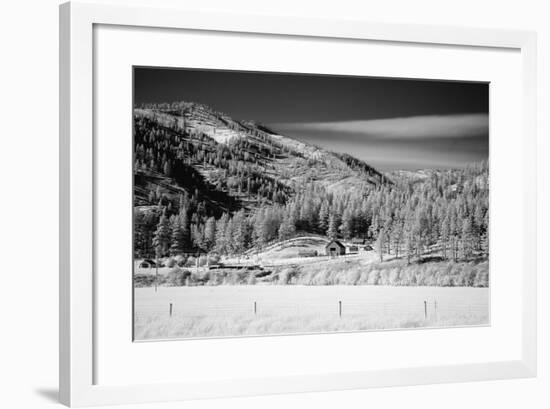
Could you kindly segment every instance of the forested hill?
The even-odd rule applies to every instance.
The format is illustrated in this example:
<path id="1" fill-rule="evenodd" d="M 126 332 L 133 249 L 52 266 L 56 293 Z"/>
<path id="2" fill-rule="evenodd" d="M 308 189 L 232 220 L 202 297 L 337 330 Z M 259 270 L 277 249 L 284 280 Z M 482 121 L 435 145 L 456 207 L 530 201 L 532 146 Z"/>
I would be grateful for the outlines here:
<path id="1" fill-rule="evenodd" d="M 243 208 L 251 210 L 270 204 L 286 204 L 289 199 L 305 189 L 312 182 L 330 192 L 344 191 L 350 187 L 365 189 L 385 181 L 385 177 L 367 164 L 348 155 L 338 154 L 277 134 L 264 126 L 251 121 L 237 121 L 202 104 L 184 102 L 134 108 L 135 183 L 135 206 L 156 206 L 161 200 L 175 210 L 179 203 L 181 194 L 192 197 L 204 207 L 205 214 L 217 216 Z"/>
<path id="2" fill-rule="evenodd" d="M 280 135 L 257 123 L 238 121 L 198 103 L 182 103 L 140 107 L 134 109 L 134 233 L 135 257 L 168 256 L 200 251 L 229 255 L 241 254 L 249 249 L 258 249 L 275 240 L 285 240 L 298 234 L 311 233 L 348 240 L 358 238 L 376 241 L 378 253 L 420 258 L 424 253 L 439 248 L 443 258 L 468 260 L 486 256 L 488 251 L 488 216 L 489 174 L 486 162 L 455 170 L 396 171 L 385 176 L 365 163 L 349 155 L 332 153 L 317 147 Z"/>

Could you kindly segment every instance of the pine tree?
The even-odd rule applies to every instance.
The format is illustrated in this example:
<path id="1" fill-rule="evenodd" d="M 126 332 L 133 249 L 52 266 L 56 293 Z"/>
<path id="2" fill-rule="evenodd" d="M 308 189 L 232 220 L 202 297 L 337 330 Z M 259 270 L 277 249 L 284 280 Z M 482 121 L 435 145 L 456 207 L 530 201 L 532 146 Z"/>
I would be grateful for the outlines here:
<path id="1" fill-rule="evenodd" d="M 278 233 L 279 240 L 286 240 L 294 236 L 296 229 L 295 222 L 292 214 L 290 212 L 286 214 L 279 228 Z"/>
<path id="2" fill-rule="evenodd" d="M 190 238 L 194 248 L 205 249 L 204 230 L 204 226 L 199 224 L 191 224 L 190 229 Z"/>
<path id="3" fill-rule="evenodd" d="M 214 217 L 209 217 L 205 223 L 204 234 L 205 246 L 207 251 L 211 251 L 214 246 L 216 241 L 216 221 Z"/>
<path id="4" fill-rule="evenodd" d="M 242 254 L 246 248 L 248 241 L 248 228 L 246 219 L 244 211 L 240 209 L 240 211 L 236 213 L 232 219 L 232 230 L 231 234 L 232 238 L 232 243 L 233 251 L 237 254 Z"/>
<path id="5" fill-rule="evenodd" d="M 462 251 L 462 255 L 465 260 L 469 258 L 471 254 L 473 232 L 471 219 L 467 217 L 463 220 L 461 232 Z"/>
<path id="6" fill-rule="evenodd" d="M 153 244 L 157 257 L 162 257 L 166 255 L 170 247 L 171 241 L 171 231 L 170 224 L 169 220 L 165 214 L 163 213 L 160 218 L 154 236 L 153 240 Z"/>
<path id="7" fill-rule="evenodd" d="M 170 255 L 173 256 L 177 255 L 182 254 L 185 249 L 185 244 L 186 246 L 185 240 L 184 233 L 181 227 L 180 221 L 178 216 L 172 226 L 172 233 L 171 240 Z"/>
<path id="8" fill-rule="evenodd" d="M 379 254 L 380 262 L 384 261 L 383 260 L 384 248 L 386 240 L 386 233 L 384 229 L 383 229 L 379 232 L 378 237 L 375 246 L 376 246 L 376 250 Z"/>
<path id="9" fill-rule="evenodd" d="M 451 214 L 449 226 L 450 226 L 451 243 L 452 249 L 452 257 L 454 262 L 456 262 L 458 257 L 458 233 L 459 235 L 458 221 L 456 208 L 454 206 L 451 210 Z"/>
<path id="10" fill-rule="evenodd" d="M 403 237 L 403 226 L 402 221 L 398 220 L 392 224 L 391 236 L 391 240 L 393 244 L 395 256 L 399 258 L 399 251 Z"/>
<path id="11" fill-rule="evenodd" d="M 257 246 L 262 247 L 267 243 L 268 239 L 267 214 L 266 216 L 267 209 L 263 209 L 256 212 L 254 218 L 253 231 L 253 235 L 255 242 Z"/>
<path id="12" fill-rule="evenodd" d="M 353 229 L 353 216 L 351 210 L 348 208 L 346 208 L 343 213 L 342 218 L 341 224 L 339 228 L 345 239 L 349 239 L 352 237 Z"/>
<path id="13" fill-rule="evenodd" d="M 340 217 L 335 213 L 331 213 L 329 219 L 329 224 L 327 232 L 327 236 L 331 239 L 336 239 L 338 234 L 338 228 L 340 224 Z"/>
<path id="14" fill-rule="evenodd" d="M 410 264 L 411 260 L 415 253 L 415 240 L 414 235 L 411 228 L 410 230 L 410 228 L 406 230 L 405 237 L 405 250 L 407 258 L 407 264 Z"/>
<path id="15" fill-rule="evenodd" d="M 216 235 L 215 248 L 218 253 L 223 254 L 227 254 L 226 231 L 229 216 L 225 212 L 220 219 L 216 223 Z"/>
<path id="16" fill-rule="evenodd" d="M 228 218 L 228 220 L 225 227 L 225 239 L 224 237 L 225 245 L 225 250 L 226 254 L 231 255 L 235 254 L 236 247 L 234 241 L 234 227 L 233 218 Z"/>
<path id="17" fill-rule="evenodd" d="M 484 212 L 482 206 L 478 204 L 475 208 L 474 215 L 474 224 L 473 228 L 476 239 L 476 247 L 479 252 L 481 250 L 483 237 L 486 230 Z"/>
<path id="18" fill-rule="evenodd" d="M 447 252 L 449 239 L 451 234 L 450 223 L 450 219 L 448 213 L 443 220 L 441 224 L 441 238 L 443 253 L 443 258 L 447 260 Z"/>
<path id="19" fill-rule="evenodd" d="M 184 248 L 191 247 L 190 230 L 190 222 L 189 224 L 186 208 L 184 208 L 178 215 L 180 227 L 182 231 L 182 238 L 183 244 L 182 244 Z"/>

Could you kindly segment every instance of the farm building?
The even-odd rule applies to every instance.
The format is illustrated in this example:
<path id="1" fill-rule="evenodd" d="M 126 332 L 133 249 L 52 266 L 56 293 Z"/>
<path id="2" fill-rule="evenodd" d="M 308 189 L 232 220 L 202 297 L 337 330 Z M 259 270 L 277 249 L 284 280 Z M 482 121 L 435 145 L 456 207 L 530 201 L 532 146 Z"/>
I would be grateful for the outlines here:
<path id="1" fill-rule="evenodd" d="M 152 268 L 156 267 L 156 262 L 150 259 L 146 259 L 139 263 L 139 268 Z"/>
<path id="2" fill-rule="evenodd" d="M 325 249 L 328 256 L 335 256 L 344 255 L 346 251 L 345 247 L 342 243 L 337 240 L 332 240 L 326 245 Z"/>
<path id="3" fill-rule="evenodd" d="M 355 238 L 351 240 L 351 242 L 352 244 L 357 246 L 366 244 L 365 243 L 365 239 L 359 238 Z"/>

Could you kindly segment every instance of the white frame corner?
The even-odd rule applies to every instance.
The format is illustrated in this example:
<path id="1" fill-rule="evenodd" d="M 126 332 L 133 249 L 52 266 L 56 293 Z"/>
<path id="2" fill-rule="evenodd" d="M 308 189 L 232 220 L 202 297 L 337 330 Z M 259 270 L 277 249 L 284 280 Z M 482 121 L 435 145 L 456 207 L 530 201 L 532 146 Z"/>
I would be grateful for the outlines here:
<path id="1" fill-rule="evenodd" d="M 116 6 L 71 2 L 60 5 L 60 335 L 60 401 L 70 406 L 130 403 L 292 392 L 299 392 L 496 379 L 534 377 L 537 371 L 536 276 L 536 34 L 532 32 L 449 27 L 332 21 L 271 16 L 231 15 L 166 9 Z M 525 217 L 524 269 L 523 273 L 522 356 L 520 360 L 488 363 L 335 374 L 313 377 L 303 376 L 208 383 L 185 389 L 177 384 L 161 384 L 118 386 L 103 386 L 94 384 L 93 243 L 93 24 L 175 28 L 320 37 L 330 37 L 482 47 L 511 48 L 520 50 L 522 55 L 524 110 L 525 176 L 523 191 L 528 207 Z"/>

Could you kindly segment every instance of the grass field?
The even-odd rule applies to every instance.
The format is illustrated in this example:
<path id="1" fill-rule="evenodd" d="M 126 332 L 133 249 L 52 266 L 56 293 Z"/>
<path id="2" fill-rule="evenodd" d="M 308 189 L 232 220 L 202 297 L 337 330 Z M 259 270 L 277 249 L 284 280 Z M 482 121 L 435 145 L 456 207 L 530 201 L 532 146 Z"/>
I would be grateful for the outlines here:
<path id="1" fill-rule="evenodd" d="M 159 287 L 156 293 L 154 288 L 136 288 L 134 293 L 135 315 L 135 340 L 153 339 L 262 335 L 408 328 L 483 325 L 489 324 L 489 289 L 465 287 L 424 287 L 360 286 L 303 286 L 255 285 L 182 287 Z M 172 304 L 172 316 L 170 316 L 170 304 Z"/>

